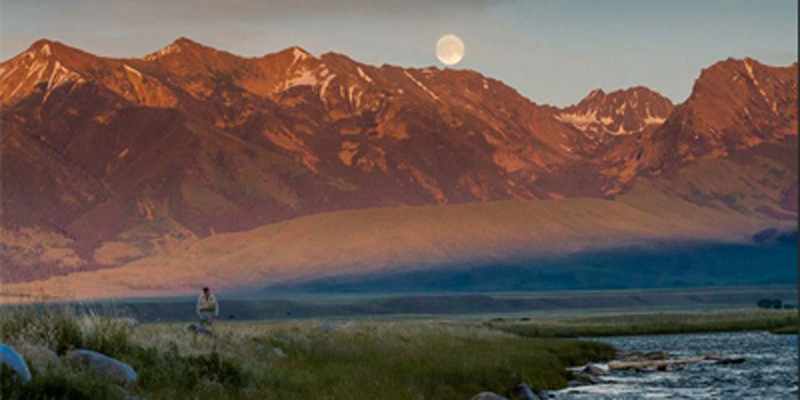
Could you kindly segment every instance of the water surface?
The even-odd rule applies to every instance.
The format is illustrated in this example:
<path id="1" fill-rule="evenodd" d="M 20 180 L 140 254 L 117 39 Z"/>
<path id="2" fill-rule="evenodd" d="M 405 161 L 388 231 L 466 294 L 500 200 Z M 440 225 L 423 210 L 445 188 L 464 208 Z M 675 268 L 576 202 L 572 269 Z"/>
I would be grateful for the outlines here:
<path id="1" fill-rule="evenodd" d="M 607 343 L 624 352 L 644 352 L 666 350 L 675 358 L 686 358 L 699 356 L 714 350 L 720 350 L 725 357 L 745 357 L 746 363 L 734 365 L 720 365 L 710 361 L 686 366 L 683 370 L 671 372 L 617 372 L 603 377 L 605 383 L 567 389 L 556 393 L 558 399 L 626 400 L 645 399 L 798 399 L 798 339 L 796 335 L 775 335 L 764 332 L 742 333 L 687 334 L 677 335 L 658 335 L 589 339 Z"/>

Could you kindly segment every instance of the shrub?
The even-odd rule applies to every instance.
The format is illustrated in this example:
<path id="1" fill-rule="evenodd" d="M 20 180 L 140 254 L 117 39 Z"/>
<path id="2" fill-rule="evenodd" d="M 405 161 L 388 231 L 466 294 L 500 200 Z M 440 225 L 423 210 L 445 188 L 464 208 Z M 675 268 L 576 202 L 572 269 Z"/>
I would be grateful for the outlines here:
<path id="1" fill-rule="evenodd" d="M 13 371 L 2 365 L 2 380 L 0 390 L 3 400 L 115 400 L 124 398 L 124 393 L 110 382 L 90 376 L 64 371 L 37 376 L 28 384 L 20 384 L 13 379 Z"/>

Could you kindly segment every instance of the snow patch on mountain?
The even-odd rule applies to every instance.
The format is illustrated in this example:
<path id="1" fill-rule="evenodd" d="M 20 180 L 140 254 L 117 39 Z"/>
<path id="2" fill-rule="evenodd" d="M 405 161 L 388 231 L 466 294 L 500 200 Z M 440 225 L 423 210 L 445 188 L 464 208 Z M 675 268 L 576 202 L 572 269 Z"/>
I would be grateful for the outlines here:
<path id="1" fill-rule="evenodd" d="M 361 78 L 369 83 L 374 83 L 374 82 L 360 67 L 356 67 L 358 73 Z"/>
<path id="2" fill-rule="evenodd" d="M 438 101 L 442 100 L 434 93 L 423 84 L 415 78 L 407 71 L 403 71 L 406 76 L 414 83 L 433 98 L 434 99 Z"/>

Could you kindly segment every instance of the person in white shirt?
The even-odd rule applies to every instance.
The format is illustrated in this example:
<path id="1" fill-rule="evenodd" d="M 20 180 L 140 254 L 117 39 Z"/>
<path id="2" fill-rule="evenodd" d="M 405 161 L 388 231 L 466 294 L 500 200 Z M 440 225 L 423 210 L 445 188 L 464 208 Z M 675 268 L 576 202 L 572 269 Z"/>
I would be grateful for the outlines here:
<path id="1" fill-rule="evenodd" d="M 196 311 L 200 319 L 201 325 L 211 325 L 214 319 L 218 317 L 219 313 L 219 309 L 217 301 L 214 295 L 210 291 L 209 287 L 204 287 L 202 292 L 197 301 Z"/>

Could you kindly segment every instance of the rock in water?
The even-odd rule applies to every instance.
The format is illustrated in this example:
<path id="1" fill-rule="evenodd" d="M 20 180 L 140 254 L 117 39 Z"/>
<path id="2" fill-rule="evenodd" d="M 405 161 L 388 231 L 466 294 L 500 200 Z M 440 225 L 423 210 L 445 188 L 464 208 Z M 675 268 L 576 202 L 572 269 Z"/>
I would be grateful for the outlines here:
<path id="1" fill-rule="evenodd" d="M 511 391 L 512 398 L 516 400 L 541 400 L 536 394 L 535 395 L 529 386 L 525 383 L 521 383 L 513 389 Z"/>
<path id="2" fill-rule="evenodd" d="M 78 349 L 70 352 L 66 355 L 68 359 L 75 360 L 87 366 L 89 370 L 100 375 L 108 377 L 123 383 L 134 383 L 137 379 L 137 374 L 133 368 L 127 364 L 115 359 L 94 351 L 82 349 Z"/>
<path id="3" fill-rule="evenodd" d="M 61 361 L 55 352 L 45 347 L 36 345 L 24 344 L 20 350 L 22 354 L 30 363 L 31 369 L 38 374 L 43 374 L 49 369 L 59 368 L 61 365 Z"/>
<path id="4" fill-rule="evenodd" d="M 598 384 L 602 383 L 602 381 L 598 376 L 590 374 L 586 374 L 582 373 L 578 375 L 577 376 L 578 380 L 591 384 Z"/>
<path id="5" fill-rule="evenodd" d="M 31 373 L 23 357 L 14 349 L 4 344 L 0 344 L 0 365 L 5 365 L 15 372 L 16 377 L 21 383 L 26 383 L 30 382 L 32 378 Z"/>
<path id="6" fill-rule="evenodd" d="M 504 397 L 503 397 L 491 392 L 482 392 L 472 397 L 470 400 L 510 400 Z"/>
<path id="7" fill-rule="evenodd" d="M 646 354 L 645 353 L 645 358 L 648 360 L 666 360 L 670 358 L 670 354 L 668 352 L 664 351 L 654 351 Z"/>
<path id="8" fill-rule="evenodd" d="M 604 375 L 608 374 L 608 370 L 604 368 L 591 363 L 588 363 L 580 372 L 580 374 L 586 374 L 598 376 Z"/>
<path id="9" fill-rule="evenodd" d="M 726 365 L 741 364 L 745 362 L 745 359 L 740 357 L 736 357 L 732 358 L 724 358 L 717 361 L 716 363 L 722 365 Z"/>

